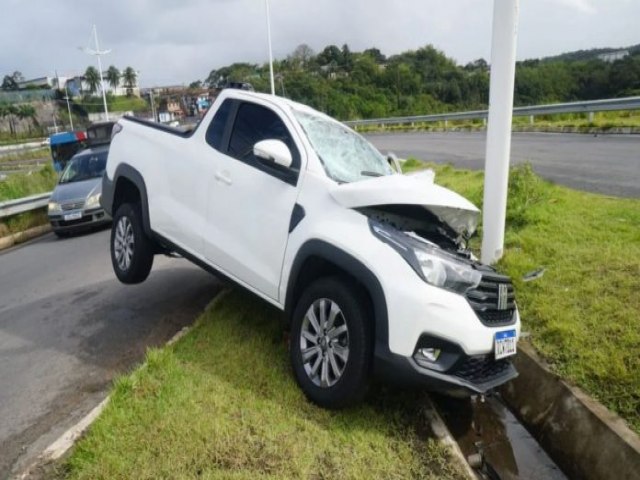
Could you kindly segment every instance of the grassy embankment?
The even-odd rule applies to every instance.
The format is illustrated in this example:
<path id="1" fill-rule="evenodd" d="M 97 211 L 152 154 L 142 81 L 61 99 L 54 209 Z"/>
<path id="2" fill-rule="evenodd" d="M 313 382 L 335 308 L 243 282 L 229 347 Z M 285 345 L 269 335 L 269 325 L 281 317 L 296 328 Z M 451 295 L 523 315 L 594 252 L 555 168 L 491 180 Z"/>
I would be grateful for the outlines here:
<path id="1" fill-rule="evenodd" d="M 0 152 L 0 172 L 4 169 L 12 168 L 6 163 L 8 162 L 15 163 L 22 160 L 28 161 L 29 160 L 39 160 L 41 159 L 46 162 L 51 162 L 51 150 L 47 147 L 43 147 L 45 148 L 30 149 L 23 151 L 8 153 L 4 154 Z"/>
<path id="2" fill-rule="evenodd" d="M 539 178 L 527 164 L 511 170 L 504 257 L 498 267 L 513 277 L 525 330 L 531 332 L 531 341 L 556 372 L 575 383 L 625 419 L 636 432 L 640 432 L 640 292 L 640 200 L 617 198 L 583 192 L 552 184 Z M 457 169 L 450 166 L 430 165 L 436 172 L 436 181 L 460 193 L 482 207 L 483 173 Z M 547 270 L 541 279 L 526 283 L 521 280 L 524 274 L 542 267 Z M 421 162 L 409 160 L 406 166 L 409 170 L 423 167 Z M 479 248 L 479 234 L 471 245 Z"/>
<path id="3" fill-rule="evenodd" d="M 57 469 L 57 476 L 75 479 L 118 478 L 308 478 L 313 479 L 392 478 L 462 478 L 458 465 L 443 446 L 429 437 L 423 397 L 419 394 L 377 390 L 364 405 L 346 411 L 330 412 L 309 404 L 295 384 L 289 366 L 280 313 L 246 293 L 234 291 L 217 300 L 197 321 L 194 329 L 173 346 L 149 351 L 143 367 L 117 380 L 109 405 L 66 462 Z"/>
<path id="4" fill-rule="evenodd" d="M 49 164 L 43 168 L 30 174 L 13 174 L 9 176 L 4 180 L 0 182 L 0 202 L 11 200 L 50 191 L 54 188 L 58 178 L 58 176 Z M 48 220 L 45 209 L 41 209 L 36 211 L 27 212 L 2 219 L 0 219 L 0 237 L 13 233 L 19 232 L 35 226 L 46 224 Z"/>

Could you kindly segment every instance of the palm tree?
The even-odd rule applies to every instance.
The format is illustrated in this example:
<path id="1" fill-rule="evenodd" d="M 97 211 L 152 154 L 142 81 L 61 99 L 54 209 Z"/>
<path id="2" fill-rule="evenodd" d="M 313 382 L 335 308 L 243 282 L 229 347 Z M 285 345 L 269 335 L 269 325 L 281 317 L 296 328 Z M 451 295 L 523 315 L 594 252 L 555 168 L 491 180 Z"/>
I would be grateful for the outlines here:
<path id="1" fill-rule="evenodd" d="M 124 85 L 127 90 L 127 95 L 131 95 L 134 87 L 135 87 L 137 78 L 137 74 L 135 70 L 131 67 L 126 67 L 122 75 L 124 81 Z"/>
<path id="2" fill-rule="evenodd" d="M 84 79 L 87 84 L 89 88 L 89 92 L 93 94 L 97 91 L 100 84 L 100 75 L 96 68 L 90 65 L 86 70 L 84 75 Z"/>
<path id="3" fill-rule="evenodd" d="M 106 74 L 106 78 L 109 84 L 113 90 L 117 89 L 120 83 L 121 73 L 116 67 L 112 65 L 108 69 Z"/>

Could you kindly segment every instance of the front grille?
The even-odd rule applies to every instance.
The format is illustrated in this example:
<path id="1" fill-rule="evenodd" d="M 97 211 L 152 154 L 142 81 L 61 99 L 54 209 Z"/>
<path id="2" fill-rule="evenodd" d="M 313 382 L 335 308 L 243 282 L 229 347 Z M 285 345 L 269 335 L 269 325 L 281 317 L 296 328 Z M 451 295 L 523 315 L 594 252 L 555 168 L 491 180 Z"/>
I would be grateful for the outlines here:
<path id="1" fill-rule="evenodd" d="M 484 271 L 482 279 L 479 285 L 474 289 L 467 291 L 466 296 L 471 306 L 483 324 L 492 327 L 509 325 L 515 323 L 515 294 L 513 286 L 509 277 L 492 272 Z M 501 288 L 506 291 L 506 301 L 501 306 L 500 302 L 499 293 Z"/>
<path id="2" fill-rule="evenodd" d="M 61 209 L 64 211 L 75 210 L 83 208 L 85 201 L 83 200 L 79 201 L 66 203 L 61 204 Z"/>
<path id="3" fill-rule="evenodd" d="M 457 367 L 453 373 L 454 375 L 474 384 L 481 384 L 495 380 L 501 377 L 510 370 L 511 364 L 508 359 L 495 360 L 493 357 L 487 356 L 481 357 L 470 357 Z"/>

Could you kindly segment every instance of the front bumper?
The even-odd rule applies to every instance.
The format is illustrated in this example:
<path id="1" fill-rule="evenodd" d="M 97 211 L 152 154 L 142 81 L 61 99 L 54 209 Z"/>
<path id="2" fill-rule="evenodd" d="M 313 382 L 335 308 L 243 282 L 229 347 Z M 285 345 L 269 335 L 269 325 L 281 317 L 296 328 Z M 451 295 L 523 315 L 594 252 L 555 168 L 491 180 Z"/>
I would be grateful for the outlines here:
<path id="1" fill-rule="evenodd" d="M 388 320 L 388 342 L 383 337 L 376 340 L 374 371 L 389 382 L 422 386 L 430 390 L 456 396 L 465 396 L 476 393 L 484 393 L 516 377 L 517 373 L 509 358 L 496 360 L 494 348 L 496 333 L 515 329 L 515 338 L 519 338 L 521 329 L 519 313 L 515 305 L 508 319 L 499 318 L 495 321 L 480 310 L 476 311 L 465 296 L 431 286 L 420 279 L 406 264 L 389 257 L 385 264 L 388 274 L 384 278 L 393 279 L 384 283 Z M 435 348 L 441 350 L 441 356 L 435 364 L 417 362 L 414 356 L 419 348 Z M 476 295 L 482 297 L 483 291 Z"/>
<path id="2" fill-rule="evenodd" d="M 66 232 L 105 225 L 111 222 L 111 217 L 107 214 L 103 208 L 99 207 L 90 209 L 65 211 L 64 213 L 49 214 L 48 216 L 51 224 L 54 231 Z M 80 213 L 80 218 L 69 220 L 65 220 L 65 216 L 76 214 Z"/>
<path id="3" fill-rule="evenodd" d="M 483 394 L 518 376 L 517 372 L 509 358 L 494 360 L 493 354 L 467 356 L 460 350 L 458 354 L 453 355 L 453 359 L 445 369 L 439 371 L 421 366 L 414 358 L 395 354 L 381 346 L 375 350 L 374 373 L 387 382 L 398 385 L 423 387 L 431 391 L 457 397 L 467 397 L 473 394 Z"/>

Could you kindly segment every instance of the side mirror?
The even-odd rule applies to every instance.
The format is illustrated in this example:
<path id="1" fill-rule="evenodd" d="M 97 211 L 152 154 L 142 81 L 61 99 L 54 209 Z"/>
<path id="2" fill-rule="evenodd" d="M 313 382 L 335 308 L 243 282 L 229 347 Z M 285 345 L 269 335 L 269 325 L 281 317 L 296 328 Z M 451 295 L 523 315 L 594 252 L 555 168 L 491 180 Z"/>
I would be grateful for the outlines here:
<path id="1" fill-rule="evenodd" d="M 387 156 L 387 160 L 391 167 L 395 169 L 397 173 L 402 174 L 402 168 L 399 160 L 397 156 L 392 152 L 388 152 Z"/>
<path id="2" fill-rule="evenodd" d="M 280 140 L 268 139 L 257 142 L 254 146 L 253 151 L 254 155 L 259 158 L 276 164 L 286 168 L 290 167 L 292 163 L 292 156 L 290 151 L 286 144 Z"/>

